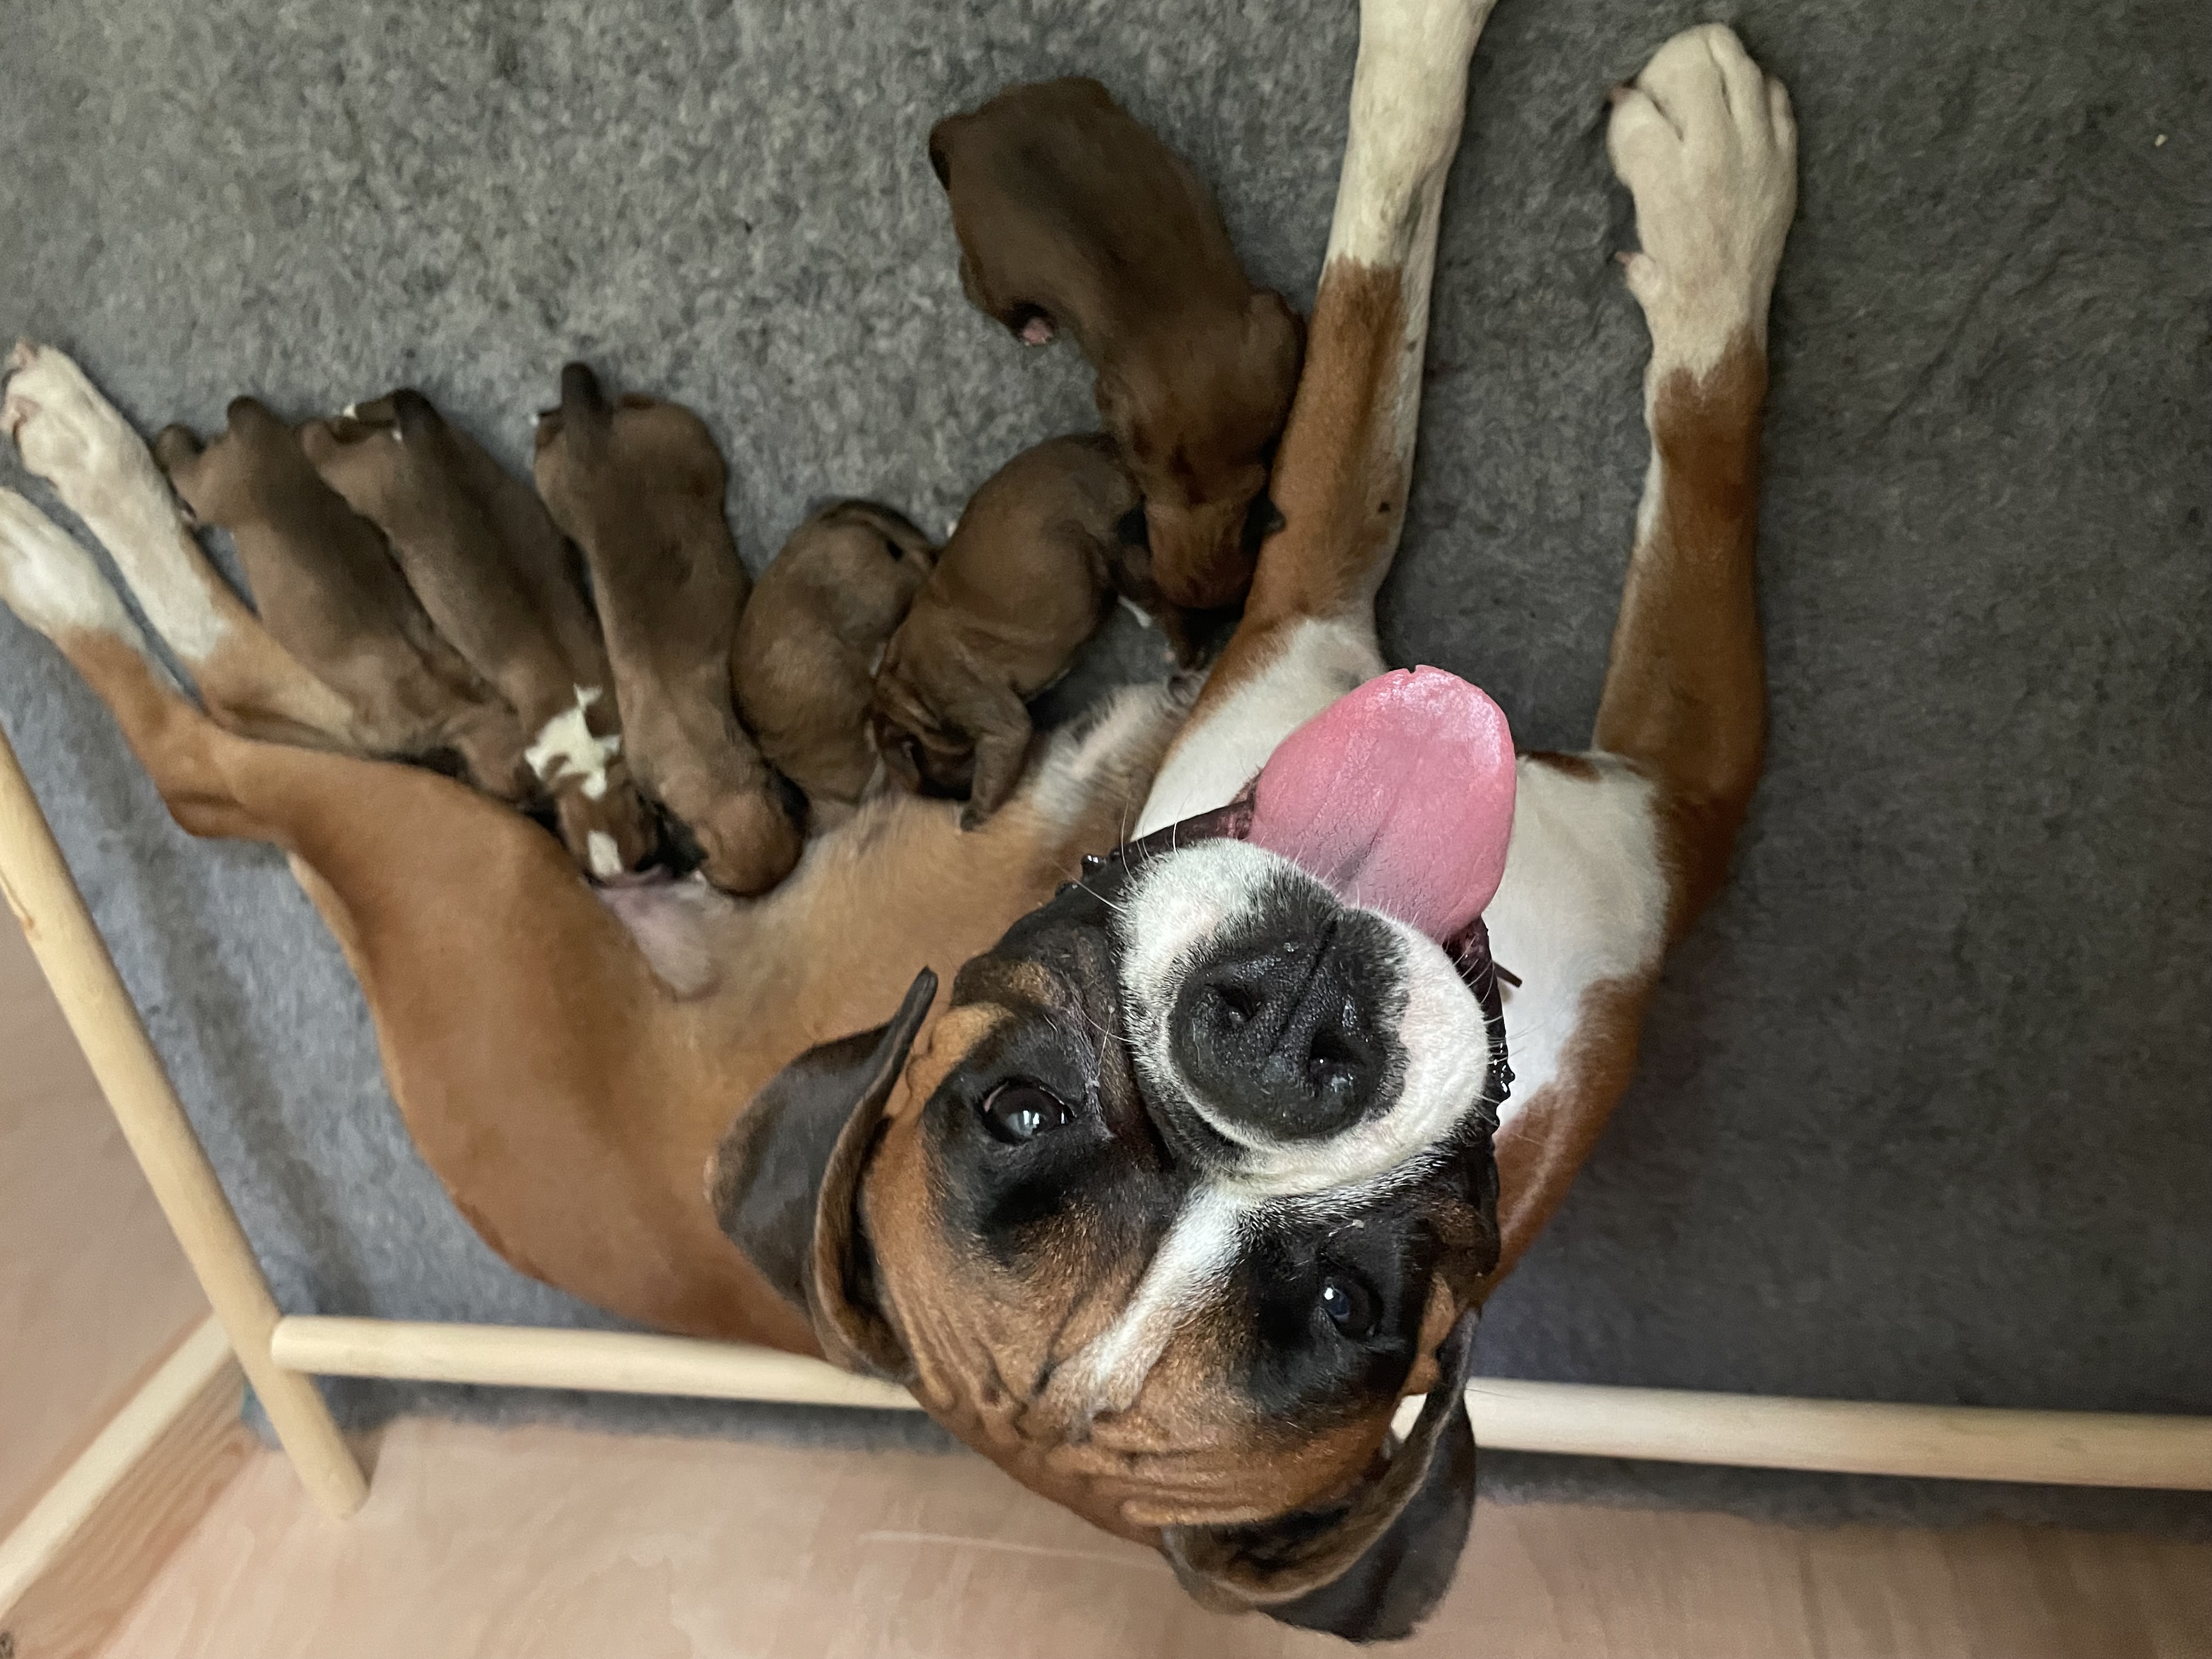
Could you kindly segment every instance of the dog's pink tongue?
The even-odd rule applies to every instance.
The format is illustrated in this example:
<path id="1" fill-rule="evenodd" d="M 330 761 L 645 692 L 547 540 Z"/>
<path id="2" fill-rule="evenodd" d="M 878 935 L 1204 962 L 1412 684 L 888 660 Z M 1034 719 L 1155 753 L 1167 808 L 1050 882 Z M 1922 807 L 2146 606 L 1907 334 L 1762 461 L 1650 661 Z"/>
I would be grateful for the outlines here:
<path id="1" fill-rule="evenodd" d="M 1502 878 L 1512 823 L 1516 779 L 1513 747 L 1506 718 L 1487 694 L 1449 672 L 1425 667 L 1384 674 L 1345 696 L 1284 739 L 1257 779 L 1249 841 L 1291 860 L 1346 901 L 1387 913 L 1440 942 L 1454 938 L 1483 912 Z"/>

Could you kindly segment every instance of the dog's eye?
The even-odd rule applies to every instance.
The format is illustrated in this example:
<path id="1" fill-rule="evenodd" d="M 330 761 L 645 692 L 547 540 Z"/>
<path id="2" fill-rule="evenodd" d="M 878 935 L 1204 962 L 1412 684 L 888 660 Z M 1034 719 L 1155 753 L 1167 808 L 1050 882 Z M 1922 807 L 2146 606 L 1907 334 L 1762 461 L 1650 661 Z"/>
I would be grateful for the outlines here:
<path id="1" fill-rule="evenodd" d="M 1074 1111 L 1065 1103 L 1036 1084 L 1016 1080 L 999 1085 L 984 1101 L 979 1109 L 985 1126 L 994 1138 L 1009 1144 L 1022 1144 L 1073 1121 Z"/>
<path id="2" fill-rule="evenodd" d="M 1374 1334 L 1380 1311 L 1376 1297 L 1360 1279 L 1347 1274 L 1332 1274 L 1322 1280 L 1320 1291 L 1321 1306 L 1333 1324 L 1346 1337 L 1358 1341 Z"/>

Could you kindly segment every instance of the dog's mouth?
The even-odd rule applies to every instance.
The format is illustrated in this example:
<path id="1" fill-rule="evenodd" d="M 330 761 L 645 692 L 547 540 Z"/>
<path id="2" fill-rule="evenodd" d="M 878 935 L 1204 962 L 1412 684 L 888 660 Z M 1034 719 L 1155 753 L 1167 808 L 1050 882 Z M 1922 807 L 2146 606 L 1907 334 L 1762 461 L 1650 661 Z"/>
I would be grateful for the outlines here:
<path id="1" fill-rule="evenodd" d="M 1507 718 L 1486 693 L 1448 672 L 1424 667 L 1383 674 L 1341 697 L 1283 740 L 1256 778 L 1228 805 L 1170 825 L 1120 849 L 1115 856 L 1135 863 L 1197 841 L 1220 836 L 1243 840 L 1279 854 L 1327 886 L 1340 901 L 1388 915 L 1450 951 L 1476 928 L 1502 878 L 1512 827 L 1516 787 L 1515 756 Z"/>
<path id="2" fill-rule="evenodd" d="M 1111 857 L 1135 871 L 1151 860 L 1209 838 L 1245 841 L 1280 856 L 1325 886 L 1340 902 L 1380 912 L 1435 942 L 1477 999 L 1491 1035 L 1493 1104 L 1501 1103 L 1510 1083 L 1498 980 L 1520 982 L 1494 963 L 1482 916 L 1503 877 L 1515 814 L 1516 766 L 1510 729 L 1502 709 L 1480 689 L 1444 671 L 1425 667 L 1383 674 L 1346 694 L 1284 738 L 1257 776 L 1227 805 L 1176 823 L 1121 847 Z"/>

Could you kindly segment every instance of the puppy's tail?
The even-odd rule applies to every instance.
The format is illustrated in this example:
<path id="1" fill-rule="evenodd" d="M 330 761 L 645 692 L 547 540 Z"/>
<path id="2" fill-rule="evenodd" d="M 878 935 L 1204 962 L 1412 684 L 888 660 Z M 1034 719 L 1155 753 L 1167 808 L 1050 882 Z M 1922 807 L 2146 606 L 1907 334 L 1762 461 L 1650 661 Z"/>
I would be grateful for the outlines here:
<path id="1" fill-rule="evenodd" d="M 586 455 L 602 448 L 611 428 L 611 407 L 596 375 L 587 364 L 570 362 L 561 373 L 561 401 L 557 409 L 539 414 L 535 441 L 541 450 L 558 435 Z"/>
<path id="2" fill-rule="evenodd" d="M 430 400 L 413 388 L 402 388 L 390 394 L 388 400 L 394 422 L 405 438 L 431 437 L 442 430 L 445 423 L 441 415 Z"/>

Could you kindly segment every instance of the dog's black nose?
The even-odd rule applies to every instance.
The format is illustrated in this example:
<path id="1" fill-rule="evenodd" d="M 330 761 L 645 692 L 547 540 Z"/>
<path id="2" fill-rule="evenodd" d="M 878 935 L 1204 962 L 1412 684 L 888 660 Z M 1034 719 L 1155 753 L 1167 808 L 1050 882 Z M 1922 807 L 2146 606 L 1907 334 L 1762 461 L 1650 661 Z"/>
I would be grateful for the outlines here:
<path id="1" fill-rule="evenodd" d="M 1184 986 L 1172 1024 L 1174 1056 L 1185 1079 L 1213 1114 L 1277 1139 L 1308 1139 L 1333 1135 L 1363 1118 L 1374 1105 L 1389 1070 L 1393 1042 L 1381 1029 L 1379 1001 L 1358 951 L 1348 947 L 1333 926 L 1239 943 L 1193 973 Z"/>

